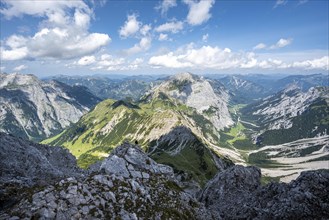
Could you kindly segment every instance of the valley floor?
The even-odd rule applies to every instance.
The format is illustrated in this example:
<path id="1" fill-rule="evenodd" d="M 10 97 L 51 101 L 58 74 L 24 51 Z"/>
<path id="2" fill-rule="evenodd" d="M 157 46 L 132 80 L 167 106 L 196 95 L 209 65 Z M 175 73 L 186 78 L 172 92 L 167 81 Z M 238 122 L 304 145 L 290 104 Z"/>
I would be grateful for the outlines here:
<path id="1" fill-rule="evenodd" d="M 267 167 L 267 164 L 258 164 L 261 168 L 263 175 L 274 178 L 279 177 L 281 182 L 289 182 L 299 176 L 301 172 L 311 170 L 325 169 L 329 169 L 329 135 L 319 137 L 303 139 L 288 143 L 278 145 L 266 146 L 254 151 L 249 152 L 249 155 L 254 154 L 261 156 L 265 154 L 268 159 L 268 163 L 272 163 L 276 165 Z"/>

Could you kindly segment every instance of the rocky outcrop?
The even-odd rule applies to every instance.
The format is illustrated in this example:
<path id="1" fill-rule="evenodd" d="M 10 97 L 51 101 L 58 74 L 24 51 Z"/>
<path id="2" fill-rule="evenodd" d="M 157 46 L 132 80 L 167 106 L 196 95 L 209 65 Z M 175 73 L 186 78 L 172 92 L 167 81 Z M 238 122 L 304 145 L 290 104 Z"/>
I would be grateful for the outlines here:
<path id="1" fill-rule="evenodd" d="M 329 200 L 328 196 L 329 191 L 328 187 L 329 181 L 329 171 L 325 170 L 302 172 L 300 177 L 288 184 L 284 183 L 271 183 L 265 186 L 260 186 L 260 170 L 255 167 L 234 166 L 218 174 L 208 183 L 203 192 L 200 199 L 216 218 L 231 219 L 329 219 Z"/>
<path id="2" fill-rule="evenodd" d="M 21 218 L 69 219 L 113 219 L 117 218 L 126 219 L 158 219 L 163 218 L 182 219 L 211 218 L 204 206 L 182 190 L 173 176 L 173 171 L 171 167 L 157 163 L 150 158 L 138 147 L 125 143 L 114 150 L 109 157 L 99 165 L 98 171 L 94 172 L 83 180 L 76 178 L 69 178 L 62 180 L 43 189 L 36 190 L 17 204 L 12 208 L 1 215 L 0 219 L 12 217 Z"/>
<path id="3" fill-rule="evenodd" d="M 76 166 L 76 160 L 74 156 L 70 154 L 68 150 L 60 147 L 53 147 L 37 144 L 0 132 L 0 208 L 9 205 L 22 195 L 19 194 L 26 188 L 38 186 L 44 186 L 68 177 L 83 177 L 84 172 Z M 17 194 L 17 198 L 14 198 L 13 194 Z"/>

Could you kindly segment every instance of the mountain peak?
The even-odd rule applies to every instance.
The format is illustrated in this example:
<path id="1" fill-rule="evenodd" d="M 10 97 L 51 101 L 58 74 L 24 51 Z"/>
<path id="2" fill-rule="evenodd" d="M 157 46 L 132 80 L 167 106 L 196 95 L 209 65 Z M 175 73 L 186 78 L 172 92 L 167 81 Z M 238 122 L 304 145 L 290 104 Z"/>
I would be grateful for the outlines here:
<path id="1" fill-rule="evenodd" d="M 192 82 L 201 78 L 200 76 L 193 74 L 189 72 L 184 72 L 176 74 L 169 78 L 172 80 L 175 80 L 184 81 L 184 80 Z"/>

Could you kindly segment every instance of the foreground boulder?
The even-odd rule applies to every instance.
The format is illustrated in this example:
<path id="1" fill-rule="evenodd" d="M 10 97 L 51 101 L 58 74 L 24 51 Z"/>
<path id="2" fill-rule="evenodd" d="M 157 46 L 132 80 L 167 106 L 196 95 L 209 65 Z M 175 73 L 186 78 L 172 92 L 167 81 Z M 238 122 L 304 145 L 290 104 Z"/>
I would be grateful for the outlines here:
<path id="1" fill-rule="evenodd" d="M 212 218 L 202 204 L 181 189 L 174 178 L 173 168 L 165 165 L 158 164 L 150 158 L 137 146 L 125 143 L 114 150 L 109 157 L 100 164 L 98 170 L 93 166 L 94 172 L 83 180 L 76 178 L 68 178 L 48 186 L 44 189 L 40 189 L 36 190 L 13 207 L 0 217 L 7 218 L 11 217 L 24 218 L 67 219 L 113 219 L 117 218 L 126 219 L 166 219 L 170 218 L 175 219 L 190 219 L 203 218 L 207 219 Z"/>

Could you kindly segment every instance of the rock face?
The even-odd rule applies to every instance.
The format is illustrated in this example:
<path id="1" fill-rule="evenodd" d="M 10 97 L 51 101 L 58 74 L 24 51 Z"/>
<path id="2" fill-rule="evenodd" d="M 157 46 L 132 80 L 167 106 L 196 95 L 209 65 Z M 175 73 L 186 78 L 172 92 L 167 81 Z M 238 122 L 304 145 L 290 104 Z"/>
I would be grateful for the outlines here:
<path id="1" fill-rule="evenodd" d="M 13 201 L 12 194 L 23 188 L 48 185 L 49 183 L 53 183 L 67 177 L 82 177 L 84 172 L 76 166 L 76 160 L 73 155 L 70 154 L 68 150 L 60 147 L 51 147 L 34 143 L 0 132 L 0 198 L 0 206 L 6 206 L 8 202 Z"/>
<path id="2" fill-rule="evenodd" d="M 329 191 L 328 187 L 329 181 L 329 171 L 325 170 L 302 172 L 300 177 L 288 184 L 284 183 L 271 183 L 265 186 L 260 186 L 260 170 L 254 167 L 235 166 L 218 174 L 208 183 L 203 192 L 200 199 L 205 205 L 217 218 L 230 219 L 325 219 L 329 218 L 329 200 L 328 196 Z"/>
<path id="3" fill-rule="evenodd" d="M 109 157 L 98 166 L 98 170 L 94 167 L 95 171 L 83 180 L 76 178 L 68 178 L 42 189 L 36 190 L 9 210 L 0 215 L 0 219 L 15 216 L 19 218 L 71 219 L 113 219 L 117 218 L 126 219 L 166 219 L 170 218 L 175 219 L 191 219 L 202 218 L 209 219 L 211 216 L 202 204 L 181 189 L 176 181 L 173 177 L 173 169 L 167 165 L 158 164 L 150 158 L 138 147 L 125 143 L 114 150 Z"/>
<path id="4" fill-rule="evenodd" d="M 0 74 L 0 131 L 13 134 L 24 138 L 38 141 L 55 134 L 75 122 L 93 106 L 101 100 L 93 95 L 83 86 L 69 86 L 65 84 L 53 81 L 47 83 L 40 80 L 33 75 L 11 74 Z"/>
<path id="5" fill-rule="evenodd" d="M 188 106 L 196 109 L 198 113 L 203 114 L 212 122 L 216 129 L 220 130 L 226 127 L 233 125 L 233 121 L 229 112 L 228 107 L 229 95 L 222 85 L 222 87 L 217 84 L 213 83 L 209 80 L 207 80 L 202 77 L 187 72 L 183 73 L 177 74 L 169 78 L 169 79 L 153 89 L 152 93 L 156 95 L 161 92 L 167 95 L 180 101 Z"/>

